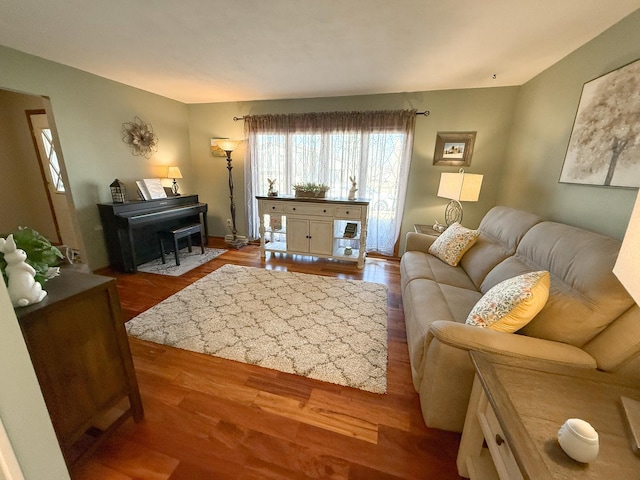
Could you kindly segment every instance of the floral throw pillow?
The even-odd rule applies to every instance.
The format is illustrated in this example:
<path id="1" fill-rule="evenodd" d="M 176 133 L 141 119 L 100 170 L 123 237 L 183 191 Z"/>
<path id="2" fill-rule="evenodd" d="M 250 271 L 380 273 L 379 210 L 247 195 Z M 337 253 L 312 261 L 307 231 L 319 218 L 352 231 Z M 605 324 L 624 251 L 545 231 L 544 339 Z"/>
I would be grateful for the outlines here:
<path id="1" fill-rule="evenodd" d="M 498 331 L 509 333 L 515 332 L 531 321 L 545 305 L 549 296 L 550 280 L 549 271 L 537 271 L 528 273 L 512 278 L 503 281 L 491 288 L 476 304 L 466 320 L 466 324 L 487 328 Z"/>
<path id="2" fill-rule="evenodd" d="M 451 266 L 456 266 L 463 256 L 475 243 L 479 235 L 479 231 L 475 230 L 471 230 L 464 227 L 457 222 L 455 222 L 444 231 L 433 243 L 429 248 L 428 252 Z"/>

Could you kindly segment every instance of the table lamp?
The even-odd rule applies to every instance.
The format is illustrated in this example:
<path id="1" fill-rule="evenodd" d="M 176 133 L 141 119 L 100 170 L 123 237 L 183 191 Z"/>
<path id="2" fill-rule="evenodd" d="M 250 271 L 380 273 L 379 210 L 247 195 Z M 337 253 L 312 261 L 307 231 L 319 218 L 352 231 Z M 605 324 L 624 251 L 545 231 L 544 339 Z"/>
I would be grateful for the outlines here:
<path id="1" fill-rule="evenodd" d="M 614 274 L 625 288 L 634 300 L 636 304 L 640 304 L 640 255 L 638 251 L 640 244 L 640 193 L 637 197 L 617 259 L 613 269 Z M 621 399 L 625 413 L 626 414 L 632 436 L 632 446 L 635 452 L 640 454 L 640 401 L 623 396 Z"/>
<path id="2" fill-rule="evenodd" d="M 463 210 L 460 202 L 465 201 L 474 202 L 478 200 L 483 178 L 483 175 L 477 174 L 466 174 L 462 168 L 458 173 L 442 173 L 439 185 L 437 196 L 450 199 L 445 211 L 445 219 L 447 227 L 456 222 L 462 222 Z"/>
<path id="3" fill-rule="evenodd" d="M 176 180 L 176 179 L 180 178 L 181 179 L 183 178 L 180 171 L 179 167 L 175 166 L 169 166 L 168 169 L 167 174 L 167 178 L 171 178 L 173 179 L 172 188 L 174 195 L 181 195 L 178 193 L 179 187 Z"/>

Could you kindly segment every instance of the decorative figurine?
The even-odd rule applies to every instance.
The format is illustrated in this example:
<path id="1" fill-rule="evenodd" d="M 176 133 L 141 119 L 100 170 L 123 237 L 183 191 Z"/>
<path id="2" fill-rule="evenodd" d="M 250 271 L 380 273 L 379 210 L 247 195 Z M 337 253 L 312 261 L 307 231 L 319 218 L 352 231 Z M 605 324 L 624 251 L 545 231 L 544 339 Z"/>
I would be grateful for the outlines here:
<path id="1" fill-rule="evenodd" d="M 268 196 L 272 197 L 276 197 L 278 196 L 278 192 L 274 190 L 274 186 L 276 181 L 276 179 L 270 180 L 272 179 L 267 178 L 269 185 Z"/>
<path id="2" fill-rule="evenodd" d="M 436 221 L 432 228 L 437 232 L 439 233 L 443 233 L 446 229 L 447 228 L 446 225 L 440 224 L 436 219 Z"/>
<path id="3" fill-rule="evenodd" d="M 355 176 L 350 176 L 349 178 L 352 184 L 351 188 L 348 195 L 348 200 L 355 200 L 355 195 L 357 190 L 356 185 L 356 181 Z"/>
<path id="4" fill-rule="evenodd" d="M 124 183 L 117 179 L 110 185 L 110 189 L 113 203 L 122 203 L 126 202 L 126 188 Z"/>
<path id="5" fill-rule="evenodd" d="M 48 293 L 42 289 L 41 284 L 35 281 L 35 277 L 36 271 L 32 266 L 26 263 L 27 255 L 24 250 L 18 249 L 13 238 L 13 234 L 11 234 L 5 239 L 0 238 L 0 250 L 4 255 L 4 259 L 7 264 L 5 271 L 8 278 L 8 290 L 9 296 L 14 307 L 20 307 L 39 302 L 43 300 Z"/>

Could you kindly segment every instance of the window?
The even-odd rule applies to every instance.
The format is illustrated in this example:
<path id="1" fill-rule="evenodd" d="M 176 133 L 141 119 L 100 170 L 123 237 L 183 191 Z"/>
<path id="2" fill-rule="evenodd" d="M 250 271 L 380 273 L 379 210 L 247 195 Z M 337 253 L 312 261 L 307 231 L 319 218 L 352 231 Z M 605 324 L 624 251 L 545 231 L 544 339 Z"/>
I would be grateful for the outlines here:
<path id="1" fill-rule="evenodd" d="M 415 111 L 396 111 L 392 112 L 364 112 L 252 116 L 244 118 L 249 142 L 248 159 L 246 167 L 249 236 L 258 236 L 257 208 L 256 195 L 267 195 L 268 179 L 275 179 L 279 194 L 294 194 L 292 186 L 297 183 L 315 182 L 327 184 L 330 188 L 327 196 L 346 198 L 351 185 L 348 177 L 355 176 L 358 184 L 357 198 L 370 199 L 367 250 L 392 255 L 400 231 L 412 146 Z"/>
<path id="2" fill-rule="evenodd" d="M 58 160 L 53 142 L 52 134 L 50 129 L 46 128 L 40 130 L 42 141 L 46 155 L 52 182 L 56 192 L 61 193 L 65 193 L 65 188 L 59 166 Z"/>

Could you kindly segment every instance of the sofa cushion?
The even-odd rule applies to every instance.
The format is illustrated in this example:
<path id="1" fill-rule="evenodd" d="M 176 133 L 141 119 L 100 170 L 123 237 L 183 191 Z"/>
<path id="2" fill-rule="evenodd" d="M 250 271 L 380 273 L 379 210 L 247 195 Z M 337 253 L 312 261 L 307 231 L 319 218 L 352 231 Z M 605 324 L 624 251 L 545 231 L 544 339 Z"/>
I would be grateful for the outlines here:
<path id="1" fill-rule="evenodd" d="M 548 299 L 550 280 L 548 271 L 539 271 L 525 274 L 502 281 L 487 292 L 475 305 L 466 320 L 467 324 L 507 333 L 512 333 L 518 330 L 531 321 L 543 307 Z"/>
<path id="2" fill-rule="evenodd" d="M 605 330 L 585 345 L 582 348 L 596 359 L 598 363 L 598 368 L 607 371 L 616 370 L 635 357 L 640 361 L 640 307 L 634 305 L 629 309 L 623 315 L 610 324 Z M 640 369 L 636 377 L 640 383 Z"/>
<path id="3" fill-rule="evenodd" d="M 472 281 L 478 290 L 489 271 L 505 259 L 514 254 L 519 243 L 527 231 L 534 225 L 541 222 L 540 218 L 532 214 L 507 207 L 498 206 L 491 209 L 483 218 L 478 228 L 480 234 L 475 244 L 461 259 L 460 264 Z"/>
<path id="4" fill-rule="evenodd" d="M 417 278 L 429 279 L 441 283 L 473 290 L 477 290 L 477 288 L 465 272 L 460 266 L 452 267 L 430 254 L 416 251 L 408 251 L 402 256 L 400 265 L 401 277 L 401 286 L 403 292 L 408 283 Z"/>
<path id="5" fill-rule="evenodd" d="M 422 358 L 425 351 L 425 340 L 432 322 L 440 320 L 463 323 L 474 305 L 482 295 L 478 291 L 441 284 L 429 279 L 421 279 L 417 278 L 408 284 L 402 294 L 402 298 L 405 315 L 407 340 L 415 386 L 418 387 L 421 372 L 417 370 L 422 363 Z"/>
<path id="6" fill-rule="evenodd" d="M 567 343 L 580 347 L 597 335 L 632 305 L 633 301 L 613 274 L 612 271 L 620 245 L 618 240 L 571 226 L 552 222 L 543 222 L 534 226 L 526 233 L 518 247 L 515 255 L 503 261 L 488 274 L 481 286 L 481 291 L 485 292 L 501 281 L 530 271 L 549 270 L 551 277 L 551 284 L 549 298 L 543 310 L 519 332 L 529 336 Z"/>
<path id="7" fill-rule="evenodd" d="M 427 251 L 441 260 L 451 266 L 456 266 L 463 256 L 473 245 L 476 241 L 479 234 L 478 230 L 471 230 L 455 222 L 444 231 L 433 243 Z"/>

